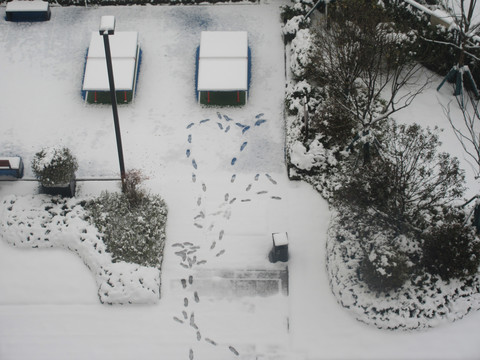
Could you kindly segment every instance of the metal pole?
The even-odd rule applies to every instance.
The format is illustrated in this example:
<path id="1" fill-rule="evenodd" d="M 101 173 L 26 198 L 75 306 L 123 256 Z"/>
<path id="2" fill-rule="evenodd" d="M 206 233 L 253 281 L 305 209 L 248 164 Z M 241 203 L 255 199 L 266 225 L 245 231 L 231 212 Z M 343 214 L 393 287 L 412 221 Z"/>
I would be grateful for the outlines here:
<path id="1" fill-rule="evenodd" d="M 116 93 L 115 88 L 111 55 L 108 32 L 104 30 L 103 37 L 105 50 L 106 60 L 109 82 L 110 92 L 112 107 L 114 122 L 117 145 L 122 185 L 122 190 L 123 190 L 125 175 L 125 170 L 121 137 L 117 105 Z"/>

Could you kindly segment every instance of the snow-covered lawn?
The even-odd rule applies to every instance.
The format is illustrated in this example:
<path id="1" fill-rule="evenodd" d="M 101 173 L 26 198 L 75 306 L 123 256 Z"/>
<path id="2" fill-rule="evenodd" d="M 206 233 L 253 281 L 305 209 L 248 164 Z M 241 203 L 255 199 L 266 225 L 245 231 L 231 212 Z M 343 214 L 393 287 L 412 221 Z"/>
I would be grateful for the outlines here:
<path id="1" fill-rule="evenodd" d="M 85 56 L 91 32 L 98 29 L 101 15 L 116 15 L 117 31 L 138 31 L 143 54 L 135 103 L 119 107 L 126 167 L 142 169 L 149 178 L 147 188 L 165 198 L 169 211 L 160 303 L 153 305 L 111 307 L 99 304 L 94 276 L 75 254 L 59 249 L 17 249 L 0 240 L 0 359 L 230 359 L 405 359 L 472 359 L 480 356 L 479 333 L 480 314 L 475 313 L 456 323 L 421 332 L 385 332 L 358 322 L 337 303 L 331 292 L 325 268 L 325 240 L 331 214 L 325 201 L 307 184 L 288 181 L 284 161 L 284 57 L 278 6 L 283 2 L 270 0 L 258 5 L 235 5 L 164 7 L 53 8 L 51 21 L 33 24 L 0 22 L 0 67 L 3 71 L 0 86 L 2 129 L 0 136 L 2 155 L 22 155 L 26 164 L 26 178 L 33 177 L 29 165 L 34 154 L 45 146 L 60 144 L 68 146 L 79 161 L 78 178 L 115 177 L 118 167 L 111 107 L 84 105 L 80 94 Z M 195 54 L 202 30 L 247 30 L 252 54 L 252 79 L 249 102 L 245 107 L 216 109 L 198 107 L 194 92 Z M 290 242 L 289 295 L 251 296 L 249 285 L 259 283 L 256 269 L 273 275 L 285 270 L 283 263 L 269 264 L 267 257 L 273 232 L 288 232 Z M 37 190 L 34 182 L 0 183 L 0 195 L 30 195 Z M 118 184 L 107 182 L 81 182 L 78 196 L 92 196 L 105 189 L 115 190 Z M 184 249 L 197 251 L 187 258 L 178 253 Z M 265 285 L 260 292 L 276 293 Z M 442 110 L 436 107 L 427 109 L 440 115 Z"/>

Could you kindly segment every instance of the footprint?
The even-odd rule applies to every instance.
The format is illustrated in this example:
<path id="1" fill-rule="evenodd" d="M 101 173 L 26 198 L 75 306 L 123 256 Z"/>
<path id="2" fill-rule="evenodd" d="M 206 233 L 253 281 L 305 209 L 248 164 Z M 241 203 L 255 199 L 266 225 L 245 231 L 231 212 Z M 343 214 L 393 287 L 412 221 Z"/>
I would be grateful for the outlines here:
<path id="1" fill-rule="evenodd" d="M 224 235 L 224 230 L 221 230 L 219 234 L 219 240 L 222 240 Z"/>
<path id="2" fill-rule="evenodd" d="M 194 223 L 194 227 L 195 225 L 196 227 L 201 229 L 202 227 L 203 229 L 203 225 L 196 223 Z"/>
<path id="3" fill-rule="evenodd" d="M 236 174 L 233 174 L 231 178 L 231 183 L 233 183 L 234 182 L 236 178 Z"/>
<path id="4" fill-rule="evenodd" d="M 183 245 L 188 246 L 193 246 L 194 244 L 190 242 L 184 242 Z"/>
<path id="5" fill-rule="evenodd" d="M 251 189 L 252 185 L 253 184 L 249 184 L 245 190 L 245 191 L 249 191 Z"/>
<path id="6" fill-rule="evenodd" d="M 181 282 L 184 289 L 186 288 L 187 284 L 186 280 L 185 279 L 181 279 Z"/>
<path id="7" fill-rule="evenodd" d="M 185 320 L 187 320 L 188 319 L 188 315 L 186 311 L 182 311 L 182 314 Z"/>
<path id="8" fill-rule="evenodd" d="M 234 354 L 237 356 L 239 356 L 239 352 L 232 346 L 229 346 L 229 350 Z"/>
<path id="9" fill-rule="evenodd" d="M 177 317 L 173 317 L 173 321 L 174 319 L 175 321 L 180 323 L 183 324 L 184 322 L 180 319 Z"/>
<path id="10" fill-rule="evenodd" d="M 197 206 L 200 206 L 202 201 L 201 197 L 200 196 L 197 200 Z"/>
<path id="11" fill-rule="evenodd" d="M 207 263 L 207 261 L 206 260 L 202 260 L 198 262 L 197 265 L 202 265 Z"/>
<path id="12" fill-rule="evenodd" d="M 270 198 L 277 200 L 281 200 L 282 198 L 278 196 L 273 196 Z"/>
<path id="13" fill-rule="evenodd" d="M 272 184 L 276 185 L 277 183 L 269 174 L 265 174 L 267 178 L 268 178 L 271 183 L 272 181 Z"/>
<path id="14" fill-rule="evenodd" d="M 186 269 L 189 269 L 189 266 L 185 265 L 187 264 L 181 263 L 180 264 L 181 266 Z"/>
<path id="15" fill-rule="evenodd" d="M 192 313 L 190 317 L 190 326 L 195 327 L 193 328 L 198 329 L 197 325 L 195 324 L 194 313 Z"/>
<path id="16" fill-rule="evenodd" d="M 199 303 L 200 299 L 199 298 L 198 293 L 196 290 L 194 293 L 194 299 L 196 303 Z"/>
<path id="17" fill-rule="evenodd" d="M 228 202 L 229 196 L 229 195 L 227 192 L 224 197 L 225 201 Z"/>
<path id="18" fill-rule="evenodd" d="M 184 245 L 180 243 L 175 243 L 170 246 L 175 247 L 179 247 L 184 248 Z"/>
<path id="19" fill-rule="evenodd" d="M 226 115 L 222 116 L 224 117 L 226 121 L 232 121 L 232 119 Z"/>
<path id="20" fill-rule="evenodd" d="M 223 130 L 223 125 L 221 123 L 217 122 L 217 126 L 218 125 L 220 130 Z"/>
<path id="21" fill-rule="evenodd" d="M 254 125 L 256 126 L 260 126 L 262 124 L 266 122 L 266 120 L 262 119 L 258 120 L 257 120 Z"/>
<path id="22" fill-rule="evenodd" d="M 230 130 L 230 125 L 228 125 L 225 130 L 225 134 L 226 133 Z"/>
<path id="23" fill-rule="evenodd" d="M 256 115 L 255 118 L 257 119 L 263 116 L 264 114 L 265 113 L 260 113 Z"/>
<path id="24" fill-rule="evenodd" d="M 236 198 L 233 198 L 229 203 L 229 204 L 233 204 L 236 200 Z"/>
<path id="25" fill-rule="evenodd" d="M 198 330 L 197 332 L 197 340 L 200 341 L 201 339 L 201 334 Z"/>
<path id="26" fill-rule="evenodd" d="M 192 141 L 192 136 L 193 135 L 189 134 L 187 140 L 190 144 Z"/>
<path id="27" fill-rule="evenodd" d="M 192 173 L 192 182 L 195 183 L 196 181 L 196 177 L 195 173 Z"/>
<path id="28" fill-rule="evenodd" d="M 195 160 L 196 159 L 192 159 L 192 165 L 196 170 L 197 168 L 197 164 Z"/>
<path id="29" fill-rule="evenodd" d="M 216 243 L 217 242 L 213 241 L 211 246 L 210 249 L 213 250 L 215 248 L 216 244 Z"/>
<path id="30" fill-rule="evenodd" d="M 247 144 L 247 142 L 245 142 L 241 145 L 240 150 L 241 151 L 243 151 Z"/>
<path id="31" fill-rule="evenodd" d="M 211 120 L 208 118 L 207 119 L 201 120 L 200 123 L 201 124 L 205 123 Z"/>
<path id="32" fill-rule="evenodd" d="M 240 201 L 245 202 L 249 202 L 252 200 L 250 199 L 243 199 Z"/>
<path id="33" fill-rule="evenodd" d="M 257 181 L 258 181 L 260 174 L 256 174 L 254 180 Z"/>
<path id="34" fill-rule="evenodd" d="M 189 279 L 188 281 L 190 285 L 193 284 L 193 276 L 191 275 L 190 274 Z"/>
<path id="35" fill-rule="evenodd" d="M 236 125 L 241 128 L 242 128 L 242 129 L 246 127 L 247 126 L 242 124 L 238 122 L 234 124 Z"/>
<path id="36" fill-rule="evenodd" d="M 216 254 L 216 257 L 218 257 L 224 254 L 225 252 L 225 250 L 221 250 L 220 252 Z"/>
<path id="37" fill-rule="evenodd" d="M 242 133 L 243 134 L 248 130 L 250 129 L 250 126 L 247 126 L 243 128 Z"/>
<path id="38" fill-rule="evenodd" d="M 200 218 L 205 218 L 205 215 L 203 211 L 201 211 L 198 215 L 194 217 L 194 220 L 196 220 Z"/>
<path id="39" fill-rule="evenodd" d="M 202 189 L 205 193 L 207 189 L 205 183 L 202 183 Z"/>
<path id="40" fill-rule="evenodd" d="M 261 191 L 258 191 L 257 194 L 259 195 L 264 194 L 269 192 L 265 190 Z"/>
<path id="41" fill-rule="evenodd" d="M 191 153 L 191 151 L 192 150 L 188 149 L 187 148 L 186 153 L 187 158 L 189 158 Z"/>
<path id="42" fill-rule="evenodd" d="M 222 115 L 218 112 L 217 111 L 217 115 L 219 119 L 222 119 Z"/>
<path id="43" fill-rule="evenodd" d="M 205 338 L 204 340 L 212 345 L 217 346 L 217 343 L 214 341 L 208 338 Z"/>
<path id="44" fill-rule="evenodd" d="M 188 307 L 189 303 L 188 298 L 184 298 L 184 307 Z"/>
<path id="45" fill-rule="evenodd" d="M 185 128 L 190 129 L 193 125 L 194 127 L 194 123 L 193 122 L 191 123 Z"/>
<path id="46" fill-rule="evenodd" d="M 232 166 L 235 165 L 235 164 L 237 160 L 237 159 L 235 156 L 233 159 L 232 157 L 231 164 Z"/>
<path id="47" fill-rule="evenodd" d="M 194 358 L 194 353 L 192 349 L 190 349 L 189 352 L 189 360 L 193 360 Z"/>

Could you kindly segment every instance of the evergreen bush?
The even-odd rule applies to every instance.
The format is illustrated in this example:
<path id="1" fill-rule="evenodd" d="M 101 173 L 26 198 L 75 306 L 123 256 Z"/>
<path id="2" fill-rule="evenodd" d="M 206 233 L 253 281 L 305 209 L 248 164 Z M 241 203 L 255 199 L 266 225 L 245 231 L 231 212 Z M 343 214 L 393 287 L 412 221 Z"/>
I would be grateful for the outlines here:
<path id="1" fill-rule="evenodd" d="M 75 176 L 75 172 L 78 168 L 77 160 L 71 153 L 69 149 L 65 147 L 62 148 L 58 147 L 52 147 L 50 148 L 45 148 L 35 154 L 32 163 L 32 169 L 35 175 L 44 187 L 67 186 Z"/>
<path id="2" fill-rule="evenodd" d="M 376 244 L 366 255 L 361 264 L 359 269 L 361 277 L 371 290 L 380 293 L 398 289 L 403 285 L 409 276 L 409 271 L 407 265 L 407 258 L 397 249 L 391 245 L 383 244 Z"/>
<path id="3" fill-rule="evenodd" d="M 478 272 L 480 264 L 480 241 L 475 235 L 473 227 L 466 227 L 461 223 L 447 223 L 433 229 L 424 235 L 423 252 L 423 262 L 427 271 L 433 275 L 438 275 L 445 281 L 455 278 L 461 279 L 470 277 L 474 275 Z"/>

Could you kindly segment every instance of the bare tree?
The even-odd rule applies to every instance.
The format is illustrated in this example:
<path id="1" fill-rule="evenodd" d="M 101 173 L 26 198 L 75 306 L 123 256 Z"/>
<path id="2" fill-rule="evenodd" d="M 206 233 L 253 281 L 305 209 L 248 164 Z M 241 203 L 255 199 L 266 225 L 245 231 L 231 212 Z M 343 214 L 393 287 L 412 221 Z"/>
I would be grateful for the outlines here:
<path id="1" fill-rule="evenodd" d="M 455 80 L 455 95 L 463 95 L 465 86 L 463 81 L 467 80 L 469 85 L 476 97 L 480 95 L 472 75 L 467 60 L 467 56 L 474 61 L 479 61 L 480 58 L 471 51 L 480 48 L 477 41 L 473 41 L 474 35 L 477 34 L 480 27 L 480 23 L 475 23 L 474 15 L 477 4 L 477 0 L 444 0 L 442 5 L 449 13 L 454 22 L 454 26 L 450 28 L 455 32 L 454 42 L 444 42 L 444 44 L 454 47 L 458 51 L 457 62 L 452 68 L 437 89 L 438 91 L 447 80 Z"/>
<path id="2" fill-rule="evenodd" d="M 450 104 L 446 107 L 444 107 L 444 111 L 459 142 L 470 160 L 475 179 L 480 179 L 480 113 L 478 108 L 479 104 L 479 100 L 470 95 L 463 99 L 463 104 L 461 99 L 457 98 L 457 103 L 461 111 L 461 116 L 463 121 L 458 121 L 454 119 L 451 110 Z"/>
<path id="3" fill-rule="evenodd" d="M 327 82 L 332 95 L 343 109 L 351 116 L 357 127 L 354 138 L 350 144 L 349 149 L 360 143 L 363 148 L 364 163 L 370 162 L 370 147 L 375 138 L 375 128 L 393 114 L 410 105 L 414 99 L 427 86 L 427 81 L 422 82 L 420 75 L 422 67 L 416 60 L 416 32 L 408 30 L 404 30 L 390 20 L 383 8 L 367 0 L 346 0 L 337 4 L 335 10 L 331 12 L 330 26 L 318 30 L 317 50 L 314 63 L 320 80 Z"/>

